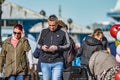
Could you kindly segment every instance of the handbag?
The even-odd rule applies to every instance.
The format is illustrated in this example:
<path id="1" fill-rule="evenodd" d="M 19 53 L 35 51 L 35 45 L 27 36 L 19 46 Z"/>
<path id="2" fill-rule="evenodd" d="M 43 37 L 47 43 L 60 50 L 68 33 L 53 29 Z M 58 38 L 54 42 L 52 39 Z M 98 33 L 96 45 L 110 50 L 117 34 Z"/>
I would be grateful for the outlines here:
<path id="1" fill-rule="evenodd" d="M 33 53 L 33 55 L 35 58 L 39 58 L 41 53 L 43 52 L 39 49 L 37 47 Z"/>

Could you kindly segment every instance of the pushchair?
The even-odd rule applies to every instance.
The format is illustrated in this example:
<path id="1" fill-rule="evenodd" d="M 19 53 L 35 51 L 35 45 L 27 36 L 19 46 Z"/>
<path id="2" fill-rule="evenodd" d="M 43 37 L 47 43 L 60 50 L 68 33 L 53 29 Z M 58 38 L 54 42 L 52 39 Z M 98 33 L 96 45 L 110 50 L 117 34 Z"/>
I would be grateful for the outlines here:
<path id="1" fill-rule="evenodd" d="M 69 70 L 65 70 L 63 73 L 63 80 L 94 80 L 94 78 L 91 74 L 88 67 L 86 66 L 72 66 Z"/>

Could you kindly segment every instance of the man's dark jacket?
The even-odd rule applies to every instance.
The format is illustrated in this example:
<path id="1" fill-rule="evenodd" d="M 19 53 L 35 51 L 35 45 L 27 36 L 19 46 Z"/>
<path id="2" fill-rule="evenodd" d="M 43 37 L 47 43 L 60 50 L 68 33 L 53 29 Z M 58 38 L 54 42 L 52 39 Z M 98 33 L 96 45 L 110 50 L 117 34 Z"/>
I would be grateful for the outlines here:
<path id="1" fill-rule="evenodd" d="M 58 50 L 54 52 L 48 52 L 42 51 L 41 58 L 40 57 L 41 61 L 42 62 L 47 63 L 62 62 L 63 62 L 63 52 L 68 49 L 69 49 L 70 45 L 70 42 L 68 34 L 66 31 L 66 30 L 59 28 L 59 25 L 58 28 L 54 31 L 52 31 L 48 28 L 42 30 L 40 38 L 38 43 L 38 47 L 40 50 L 42 45 L 47 45 L 49 47 L 52 45 L 56 45 L 58 48 Z"/>

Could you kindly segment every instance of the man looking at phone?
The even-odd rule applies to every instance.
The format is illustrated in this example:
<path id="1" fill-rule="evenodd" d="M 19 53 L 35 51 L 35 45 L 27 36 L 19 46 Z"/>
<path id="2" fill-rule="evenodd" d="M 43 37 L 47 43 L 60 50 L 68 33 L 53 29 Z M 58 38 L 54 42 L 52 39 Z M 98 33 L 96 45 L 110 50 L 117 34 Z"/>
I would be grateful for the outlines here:
<path id="1" fill-rule="evenodd" d="M 64 63 L 62 62 L 64 61 L 63 56 L 63 52 L 66 50 L 70 47 L 70 43 L 68 35 L 69 34 L 65 31 L 67 30 L 62 29 L 61 26 L 58 25 L 58 18 L 54 15 L 50 15 L 48 19 L 48 23 L 49 27 L 45 29 L 42 30 L 40 38 L 38 43 L 38 47 L 41 51 L 42 49 L 41 58 L 41 68 L 43 75 L 43 80 L 62 80 L 62 75 Z"/>

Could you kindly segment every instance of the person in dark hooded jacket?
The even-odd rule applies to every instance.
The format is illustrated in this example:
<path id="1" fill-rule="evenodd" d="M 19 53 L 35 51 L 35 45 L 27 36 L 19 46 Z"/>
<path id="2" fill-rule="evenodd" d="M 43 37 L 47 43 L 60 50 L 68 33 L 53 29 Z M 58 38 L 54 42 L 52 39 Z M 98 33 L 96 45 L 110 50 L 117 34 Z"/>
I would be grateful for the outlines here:
<path id="1" fill-rule="evenodd" d="M 79 50 L 78 51 L 77 57 L 78 56 L 82 57 L 81 58 L 81 65 L 88 65 L 89 61 L 90 58 L 94 51 L 102 50 L 103 48 L 102 42 L 103 32 L 101 31 L 94 31 L 92 35 L 93 36 L 87 36 L 83 42 Z"/>
<path id="2" fill-rule="evenodd" d="M 77 56 L 77 57 L 81 57 L 81 68 L 82 68 L 87 71 L 88 74 L 86 75 L 89 77 L 93 80 L 94 77 L 91 73 L 89 67 L 89 61 L 92 54 L 96 51 L 103 50 L 104 49 L 102 43 L 103 32 L 101 31 L 97 31 L 95 29 L 92 35 L 93 36 L 87 36 L 81 45 L 81 46 L 78 51 Z"/>

